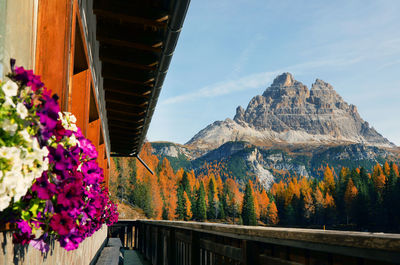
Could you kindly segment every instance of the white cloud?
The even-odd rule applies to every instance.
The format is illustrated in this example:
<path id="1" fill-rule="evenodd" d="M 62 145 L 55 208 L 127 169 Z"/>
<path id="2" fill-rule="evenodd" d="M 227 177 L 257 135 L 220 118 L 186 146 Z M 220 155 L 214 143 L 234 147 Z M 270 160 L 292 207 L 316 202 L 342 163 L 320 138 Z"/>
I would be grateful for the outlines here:
<path id="1" fill-rule="evenodd" d="M 196 91 L 168 98 L 161 102 L 160 104 L 173 104 L 187 101 L 203 99 L 204 98 L 214 98 L 220 96 L 231 94 L 235 92 L 258 88 L 267 86 L 277 75 L 288 71 L 297 74 L 301 73 L 303 71 L 318 68 L 325 66 L 335 67 L 339 67 L 360 62 L 364 58 L 360 57 L 350 57 L 344 56 L 341 58 L 323 58 L 286 67 L 282 69 L 273 71 L 252 74 L 236 79 L 224 81 L 206 86 Z"/>
<path id="2" fill-rule="evenodd" d="M 187 101 L 193 100 L 197 100 L 203 98 L 213 98 L 219 96 L 230 94 L 234 92 L 257 88 L 263 87 L 267 84 L 272 81 L 275 76 L 281 72 L 275 71 L 273 72 L 267 72 L 259 73 L 248 75 L 238 79 L 234 80 L 229 80 L 221 82 L 216 83 L 202 88 L 194 92 L 168 98 L 160 103 L 163 104 L 172 104 Z"/>

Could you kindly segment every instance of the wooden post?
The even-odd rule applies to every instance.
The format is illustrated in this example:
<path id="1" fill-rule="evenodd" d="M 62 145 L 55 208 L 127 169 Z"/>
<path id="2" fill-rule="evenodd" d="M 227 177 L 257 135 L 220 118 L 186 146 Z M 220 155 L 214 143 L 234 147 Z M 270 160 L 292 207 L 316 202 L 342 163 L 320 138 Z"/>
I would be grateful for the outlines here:
<path id="1" fill-rule="evenodd" d="M 200 242 L 199 237 L 200 237 L 198 232 L 192 231 L 191 238 L 191 251 L 190 249 L 191 255 L 191 259 L 190 264 L 193 265 L 200 265 Z"/>
<path id="2" fill-rule="evenodd" d="M 242 241 L 243 261 L 245 265 L 259 265 L 259 255 L 258 246 L 255 241 L 243 240 Z"/>
<path id="3" fill-rule="evenodd" d="M 167 264 L 170 265 L 176 265 L 176 247 L 175 234 L 175 230 L 176 229 L 172 228 L 169 230 L 168 255 L 168 260 Z"/>
<path id="4" fill-rule="evenodd" d="M 134 229 L 134 236 L 133 249 L 138 250 L 138 226 L 137 222 L 135 222 L 134 227 L 135 231 Z"/>
<path id="5" fill-rule="evenodd" d="M 156 254 L 157 258 L 156 264 L 158 265 L 162 265 L 164 262 L 164 254 L 163 256 L 164 248 L 164 242 L 163 229 L 160 227 L 158 227 L 157 230 L 157 235 L 156 233 L 157 239 L 157 250 Z"/>

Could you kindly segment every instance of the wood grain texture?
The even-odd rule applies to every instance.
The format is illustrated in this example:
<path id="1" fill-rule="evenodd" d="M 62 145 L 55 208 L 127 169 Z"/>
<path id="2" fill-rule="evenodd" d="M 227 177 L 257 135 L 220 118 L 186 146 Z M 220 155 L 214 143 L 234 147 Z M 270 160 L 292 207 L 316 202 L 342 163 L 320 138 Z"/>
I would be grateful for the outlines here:
<path id="1" fill-rule="evenodd" d="M 39 8 L 36 53 L 36 73 L 40 75 L 43 81 L 52 92 L 57 94 L 60 98 L 59 102 L 62 110 L 66 110 L 67 106 L 67 92 L 68 70 L 68 56 L 70 45 L 72 26 L 72 15 L 73 5 L 72 1 L 66 0 L 39 0 Z"/>
<path id="2" fill-rule="evenodd" d="M 58 264 L 63 265 L 78 265 L 89 264 L 105 240 L 107 235 L 107 227 L 104 225 L 103 227 L 89 238 L 85 239 L 80 245 L 78 249 L 71 251 L 67 251 L 60 247 L 59 243 L 54 240 L 51 241 L 50 246 L 50 250 L 47 255 L 43 255 L 40 251 L 30 246 L 25 246 L 17 245 L 12 243 L 12 236 L 11 232 L 4 232 L 0 234 L 0 265 L 54 265 Z"/>

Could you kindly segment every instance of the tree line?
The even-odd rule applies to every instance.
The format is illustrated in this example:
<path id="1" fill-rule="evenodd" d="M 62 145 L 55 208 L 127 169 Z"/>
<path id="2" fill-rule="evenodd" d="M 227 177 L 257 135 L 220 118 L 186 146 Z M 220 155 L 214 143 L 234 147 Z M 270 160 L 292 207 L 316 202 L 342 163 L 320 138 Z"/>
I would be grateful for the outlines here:
<path id="1" fill-rule="evenodd" d="M 348 169 L 344 167 L 338 174 L 326 164 L 323 179 L 289 176 L 279 182 L 273 184 L 267 191 L 256 178 L 244 182 L 225 175 L 224 164 L 206 165 L 206 169 L 196 175 L 193 171 L 187 172 L 180 168 L 175 173 L 166 157 L 161 161 L 151 151 L 151 145 L 147 142 L 142 149 L 141 156 L 155 173 L 153 176 L 142 165 L 132 158 L 119 158 L 113 160 L 110 188 L 112 195 L 119 199 L 126 200 L 142 209 L 148 218 L 171 220 L 186 220 L 223 222 L 250 225 L 280 225 L 306 227 L 326 225 L 339 228 L 352 226 L 356 229 L 367 230 L 384 230 L 395 231 L 399 230 L 400 215 L 400 185 L 398 167 L 393 163 L 378 164 L 369 172 L 363 168 Z"/>

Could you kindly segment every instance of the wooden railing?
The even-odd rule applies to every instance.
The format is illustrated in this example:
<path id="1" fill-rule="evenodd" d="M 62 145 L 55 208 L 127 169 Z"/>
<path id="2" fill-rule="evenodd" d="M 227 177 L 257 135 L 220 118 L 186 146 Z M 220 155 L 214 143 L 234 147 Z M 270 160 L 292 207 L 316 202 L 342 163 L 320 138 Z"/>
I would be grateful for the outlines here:
<path id="1" fill-rule="evenodd" d="M 275 264 L 333 264 L 345 264 L 364 265 L 383 264 L 400 264 L 400 235 L 392 234 L 304 229 L 259 227 L 190 222 L 137 220 L 124 220 L 109 228 L 109 236 L 120 237 L 124 247 L 137 249 L 154 265 L 218 265 L 231 264 L 240 265 Z"/>

